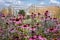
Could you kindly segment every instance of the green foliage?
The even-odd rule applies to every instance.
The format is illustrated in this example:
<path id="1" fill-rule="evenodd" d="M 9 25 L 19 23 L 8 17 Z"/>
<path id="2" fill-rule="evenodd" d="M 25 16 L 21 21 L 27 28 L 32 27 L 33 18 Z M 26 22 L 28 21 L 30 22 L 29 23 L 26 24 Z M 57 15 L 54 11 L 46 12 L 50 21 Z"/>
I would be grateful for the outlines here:
<path id="1" fill-rule="evenodd" d="M 20 14 L 25 15 L 25 11 L 23 10 L 19 10 L 18 14 Z"/>
<path id="2" fill-rule="evenodd" d="M 27 15 L 27 19 L 30 19 L 30 17 L 31 16 Z"/>

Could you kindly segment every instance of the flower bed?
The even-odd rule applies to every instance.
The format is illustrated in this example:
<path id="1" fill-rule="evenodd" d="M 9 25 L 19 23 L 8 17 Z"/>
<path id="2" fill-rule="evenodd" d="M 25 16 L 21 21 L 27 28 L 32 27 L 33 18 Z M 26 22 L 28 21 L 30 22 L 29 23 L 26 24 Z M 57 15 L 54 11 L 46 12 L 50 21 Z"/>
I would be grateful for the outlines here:
<path id="1" fill-rule="evenodd" d="M 0 16 L 0 40 L 60 40 L 60 20 L 57 18 L 52 18 L 49 14 L 47 10 L 44 15 L 38 14 L 40 13 L 36 14 L 32 14 L 27 16 L 24 16 L 20 14 L 19 13 L 17 17 L 13 16 L 14 17 L 6 17 L 8 16 L 5 17 L 4 15 Z M 29 16 L 29 17 L 28 18 L 28 16 Z"/>

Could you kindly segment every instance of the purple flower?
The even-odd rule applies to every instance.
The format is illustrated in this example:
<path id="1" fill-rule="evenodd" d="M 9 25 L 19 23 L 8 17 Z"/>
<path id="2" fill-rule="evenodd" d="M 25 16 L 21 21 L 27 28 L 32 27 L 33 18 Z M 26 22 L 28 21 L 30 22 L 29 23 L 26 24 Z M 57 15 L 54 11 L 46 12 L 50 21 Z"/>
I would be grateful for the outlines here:
<path id="1" fill-rule="evenodd" d="M 46 31 L 51 32 L 57 32 L 57 29 L 55 28 L 50 28 Z"/>
<path id="2" fill-rule="evenodd" d="M 3 33 L 4 32 L 2 28 L 0 26 L 0 33 Z"/>
<path id="3" fill-rule="evenodd" d="M 14 23 L 17 24 L 22 24 L 22 21 L 20 19 L 18 22 L 18 20 Z"/>
<path id="4" fill-rule="evenodd" d="M 33 27 L 29 29 L 32 31 L 35 31 L 36 29 L 37 28 Z"/>
<path id="5" fill-rule="evenodd" d="M 38 38 L 40 40 L 47 40 L 47 39 L 39 35 Z"/>
<path id="6" fill-rule="evenodd" d="M 30 29 L 30 27 L 26 24 L 24 25 L 22 25 L 21 28 L 26 29 Z"/>
<path id="7" fill-rule="evenodd" d="M 48 16 L 48 9 L 45 13 L 45 16 Z"/>
<path id="8" fill-rule="evenodd" d="M 15 33 L 17 31 L 13 28 L 9 28 L 9 30 L 11 33 Z"/>
<path id="9" fill-rule="evenodd" d="M 30 38 L 28 39 L 30 40 L 36 40 L 36 39 L 32 37 Z"/>
<path id="10" fill-rule="evenodd" d="M 60 40 L 60 38 L 57 38 L 57 40 Z"/>
<path id="11" fill-rule="evenodd" d="M 45 21 L 46 20 L 50 20 L 50 17 L 46 17 Z"/>

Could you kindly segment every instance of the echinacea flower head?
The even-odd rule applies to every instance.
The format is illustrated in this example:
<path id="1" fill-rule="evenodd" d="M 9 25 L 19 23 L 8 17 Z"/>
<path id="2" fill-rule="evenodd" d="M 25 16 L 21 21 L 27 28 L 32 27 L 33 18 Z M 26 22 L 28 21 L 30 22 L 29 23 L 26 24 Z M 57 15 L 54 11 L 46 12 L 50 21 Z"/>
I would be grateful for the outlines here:
<path id="1" fill-rule="evenodd" d="M 22 21 L 20 20 L 18 21 L 16 21 L 15 24 L 22 24 Z"/>
<path id="2" fill-rule="evenodd" d="M 2 28 L 0 26 L 0 33 L 3 33 L 4 32 Z"/>
<path id="3" fill-rule="evenodd" d="M 59 20 L 57 18 L 53 18 L 54 23 L 55 22 Z"/>
<path id="4" fill-rule="evenodd" d="M 34 19 L 36 16 L 36 14 L 32 14 L 34 15 L 30 15 L 30 18 Z"/>
<path id="5" fill-rule="evenodd" d="M 48 16 L 48 9 L 45 13 L 45 16 Z"/>
<path id="6" fill-rule="evenodd" d="M 57 38 L 57 40 L 60 40 L 60 38 Z"/>
<path id="7" fill-rule="evenodd" d="M 9 28 L 9 32 L 14 33 L 17 31 L 13 28 Z"/>
<path id="8" fill-rule="evenodd" d="M 29 38 L 29 40 L 34 40 L 31 38 Z"/>
<path id="9" fill-rule="evenodd" d="M 40 19 L 42 22 L 46 20 L 45 19 L 44 17 L 40 17 L 42 18 Z"/>
<path id="10" fill-rule="evenodd" d="M 39 24 L 40 23 L 36 23 L 37 27 Z"/>
<path id="11" fill-rule="evenodd" d="M 28 39 L 30 40 L 37 40 L 33 37 L 32 37 L 30 38 Z"/>
<path id="12" fill-rule="evenodd" d="M 8 36 L 8 39 L 12 39 L 12 40 L 24 40 L 27 39 L 27 40 L 48 40 L 48 39 L 51 39 L 51 40 L 60 40 L 59 36 L 60 36 L 60 32 L 59 31 L 60 31 L 60 20 L 58 18 L 55 18 L 55 17 L 53 18 L 53 17 L 51 17 L 52 15 L 51 16 L 48 10 L 46 11 L 45 12 L 44 15 L 39 13 L 37 14 L 37 13 L 32 13 L 31 15 L 22 15 L 22 14 L 19 14 L 17 16 L 14 16 L 14 15 L 11 16 L 8 15 L 8 16 L 2 15 L 0 16 L 1 19 L 0 19 L 0 37 L 3 38 L 3 36 L 2 35 L 4 35 L 4 37 L 6 37 L 7 38 L 5 35 L 8 34 L 7 36 Z M 53 35 L 50 37 L 50 35 Z M 56 38 L 53 38 L 55 36 Z M 6 29 L 8 29 L 6 30 Z M 29 21 L 30 20 L 30 21 Z M 7 31 L 8 31 L 8 32 Z M 56 39 L 57 38 L 57 39 Z M 1 40 L 1 39 L 0 39 Z"/>
<path id="13" fill-rule="evenodd" d="M 22 26 L 25 27 L 27 27 L 27 25 Z"/>
<path id="14" fill-rule="evenodd" d="M 0 18 L 4 20 L 5 18 L 5 16 L 3 16 Z"/>
<path id="15" fill-rule="evenodd" d="M 19 15 L 18 18 L 19 19 L 21 20 L 25 18 L 24 17 L 23 15 Z"/>
<path id="16" fill-rule="evenodd" d="M 48 40 L 46 38 L 39 35 L 38 38 L 40 40 Z"/>
<path id="17" fill-rule="evenodd" d="M 50 17 L 51 16 L 49 16 L 44 19 L 46 20 L 48 20 L 46 21 L 51 20 Z"/>
<path id="18" fill-rule="evenodd" d="M 32 37 L 37 38 L 37 36 L 35 35 Z"/>
<path id="19" fill-rule="evenodd" d="M 32 15 L 35 17 L 36 17 L 36 14 Z"/>
<path id="20" fill-rule="evenodd" d="M 26 29 L 30 29 L 30 27 L 26 24 L 24 25 L 22 25 L 21 28 Z"/>
<path id="21" fill-rule="evenodd" d="M 20 40 L 18 36 L 13 36 L 13 40 Z"/>
<path id="22" fill-rule="evenodd" d="M 18 17 L 17 19 L 16 17 L 16 21 L 19 21 Z"/>
<path id="23" fill-rule="evenodd" d="M 14 23 L 16 24 L 20 24 L 20 22 L 18 21 L 16 22 Z"/>
<path id="24" fill-rule="evenodd" d="M 49 28 L 48 31 L 51 32 L 57 32 L 58 29 L 54 28 Z"/>
<path id="25" fill-rule="evenodd" d="M 29 24 L 25 24 L 29 27 L 31 25 Z"/>
<path id="26" fill-rule="evenodd" d="M 34 14 L 33 12 L 32 15 Z"/>
<path id="27" fill-rule="evenodd" d="M 13 23 L 13 21 L 12 20 L 8 20 L 9 23 Z"/>
<path id="28" fill-rule="evenodd" d="M 35 31 L 37 29 L 35 27 L 31 27 L 30 29 L 31 31 Z"/>
<path id="29" fill-rule="evenodd" d="M 42 14 L 38 13 L 38 17 L 39 16 Z"/>
<path id="30" fill-rule="evenodd" d="M 49 29 L 45 30 L 44 31 L 45 34 L 49 33 Z"/>
<path id="31" fill-rule="evenodd" d="M 58 23 L 57 26 L 60 26 L 60 23 Z"/>
<path id="32" fill-rule="evenodd" d="M 15 18 L 12 17 L 9 19 L 8 20 L 9 23 L 13 23 L 14 22 L 15 24 Z"/>

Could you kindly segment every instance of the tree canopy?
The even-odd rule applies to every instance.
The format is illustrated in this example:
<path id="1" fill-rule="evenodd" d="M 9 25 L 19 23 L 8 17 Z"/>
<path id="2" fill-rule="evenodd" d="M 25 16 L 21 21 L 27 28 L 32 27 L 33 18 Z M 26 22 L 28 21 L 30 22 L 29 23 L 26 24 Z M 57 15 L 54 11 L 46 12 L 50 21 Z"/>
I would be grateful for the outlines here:
<path id="1" fill-rule="evenodd" d="M 25 15 L 25 11 L 23 10 L 19 10 L 18 14 L 20 14 Z"/>

